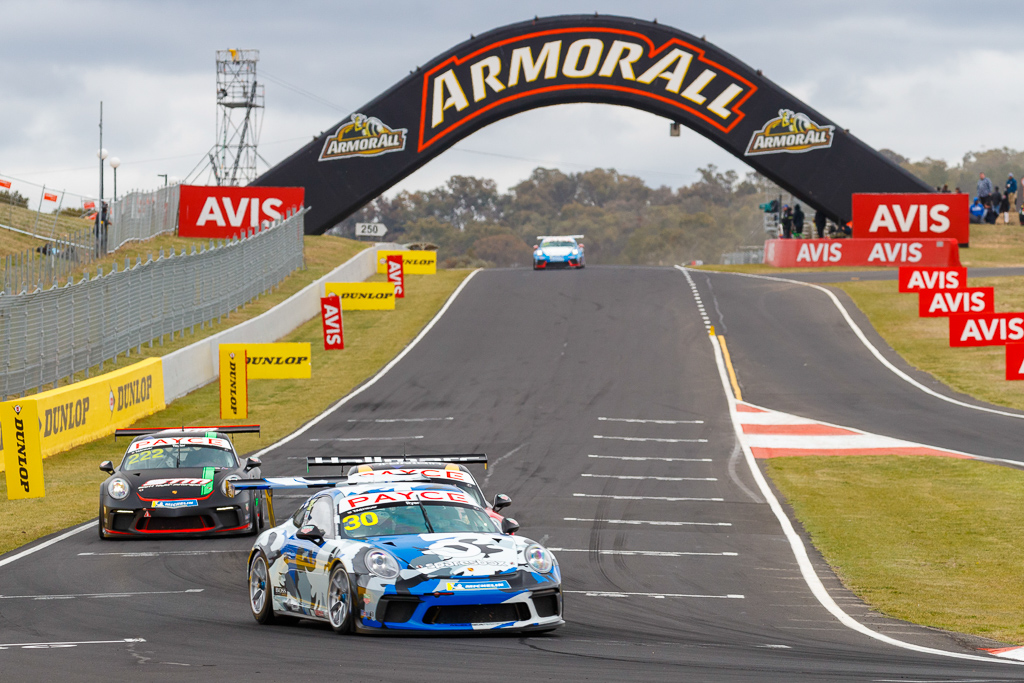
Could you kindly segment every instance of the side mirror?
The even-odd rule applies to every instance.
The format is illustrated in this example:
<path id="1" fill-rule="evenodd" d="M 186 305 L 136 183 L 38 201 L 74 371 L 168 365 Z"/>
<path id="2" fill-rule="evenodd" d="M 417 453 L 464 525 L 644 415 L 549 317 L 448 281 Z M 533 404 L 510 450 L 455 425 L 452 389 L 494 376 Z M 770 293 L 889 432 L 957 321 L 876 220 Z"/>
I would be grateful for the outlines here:
<path id="1" fill-rule="evenodd" d="M 581 251 L 582 250 L 584 249 L 584 244 L 582 243 L 577 243 L 577 245 Z"/>
<path id="2" fill-rule="evenodd" d="M 501 524 L 502 532 L 505 534 L 513 534 L 520 529 L 520 525 L 515 519 L 511 518 L 504 518 Z"/>
<path id="3" fill-rule="evenodd" d="M 245 471 L 249 471 L 261 467 L 262 463 L 260 458 L 254 456 L 247 458 L 245 466 Z"/>
<path id="4" fill-rule="evenodd" d="M 533 248 L 534 250 L 538 250 L 539 249 L 539 245 L 534 245 Z"/>
<path id="5" fill-rule="evenodd" d="M 300 528 L 296 534 L 297 538 L 319 544 L 323 542 L 324 536 L 324 532 L 316 526 L 311 523 Z"/>
<path id="6" fill-rule="evenodd" d="M 496 494 L 493 500 L 492 506 L 491 506 L 494 511 L 498 511 L 512 505 L 512 499 L 508 496 L 504 494 Z"/>
<path id="7" fill-rule="evenodd" d="M 111 462 L 111 461 L 104 461 L 99 464 L 99 469 L 113 476 L 115 470 Z"/>

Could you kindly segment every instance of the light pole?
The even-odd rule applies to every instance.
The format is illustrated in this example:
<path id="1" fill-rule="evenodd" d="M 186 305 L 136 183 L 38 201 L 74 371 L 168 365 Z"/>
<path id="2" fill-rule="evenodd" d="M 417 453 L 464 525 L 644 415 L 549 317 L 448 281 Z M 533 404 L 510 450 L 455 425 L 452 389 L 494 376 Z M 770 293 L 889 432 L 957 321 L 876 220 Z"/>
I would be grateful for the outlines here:
<path id="1" fill-rule="evenodd" d="M 158 177 L 162 177 L 164 180 L 164 186 L 165 188 L 168 184 L 168 174 L 157 174 Z"/>
<path id="2" fill-rule="evenodd" d="M 117 169 L 121 163 L 118 157 L 111 157 L 109 163 L 113 170 L 113 201 L 117 201 L 116 181 L 117 173 Z"/>

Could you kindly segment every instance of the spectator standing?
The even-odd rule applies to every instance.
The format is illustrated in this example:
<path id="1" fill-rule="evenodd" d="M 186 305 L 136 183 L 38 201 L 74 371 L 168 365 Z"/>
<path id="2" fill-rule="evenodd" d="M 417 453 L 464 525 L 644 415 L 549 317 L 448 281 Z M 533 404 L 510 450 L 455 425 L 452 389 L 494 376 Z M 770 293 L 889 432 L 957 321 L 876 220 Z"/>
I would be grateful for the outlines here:
<path id="1" fill-rule="evenodd" d="M 950 190 L 947 184 L 944 183 L 941 189 L 942 194 L 943 193 L 950 193 Z"/>
<path id="2" fill-rule="evenodd" d="M 800 205 L 796 204 L 793 211 L 793 233 L 797 236 L 802 238 L 805 215 Z"/>
<path id="3" fill-rule="evenodd" d="M 782 211 L 781 218 L 781 222 L 783 234 L 783 238 L 788 239 L 792 238 L 792 233 L 793 217 L 791 208 L 787 205 L 784 205 Z"/>
<path id="4" fill-rule="evenodd" d="M 1009 225 L 1010 199 L 1011 194 L 1007 190 L 1004 195 L 1002 193 L 1000 200 L 999 211 L 1002 215 L 1004 225 Z"/>
<path id="5" fill-rule="evenodd" d="M 814 218 L 814 222 L 818 239 L 822 239 L 824 236 L 824 230 L 827 218 L 823 211 L 819 210 L 816 211 Z"/>
<path id="6" fill-rule="evenodd" d="M 994 225 L 996 223 L 999 213 L 998 213 L 1002 196 L 999 190 L 994 190 L 992 195 L 988 197 L 989 202 L 986 206 L 985 223 Z"/>
<path id="7" fill-rule="evenodd" d="M 977 185 L 977 195 L 983 205 L 990 208 L 991 200 L 991 196 L 994 192 L 994 188 L 991 180 L 986 177 L 984 173 L 980 173 Z"/>
<path id="8" fill-rule="evenodd" d="M 1008 211 L 1013 211 L 1016 207 L 1016 199 L 1018 187 L 1018 183 L 1013 173 L 1009 173 L 1008 179 L 1005 184 L 1005 189 L 1009 206 Z M 1003 222 L 1009 223 L 1009 220 Z"/>
<path id="9" fill-rule="evenodd" d="M 960 194 L 962 194 L 963 193 L 960 187 L 958 185 L 955 189 L 955 193 Z"/>

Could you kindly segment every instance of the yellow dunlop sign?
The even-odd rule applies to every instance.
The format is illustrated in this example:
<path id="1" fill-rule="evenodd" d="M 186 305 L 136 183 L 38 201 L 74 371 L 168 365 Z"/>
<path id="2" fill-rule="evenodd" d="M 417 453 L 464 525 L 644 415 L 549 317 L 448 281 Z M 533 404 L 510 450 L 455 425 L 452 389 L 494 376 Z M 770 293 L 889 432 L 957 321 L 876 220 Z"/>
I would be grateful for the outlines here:
<path id="1" fill-rule="evenodd" d="M 219 344 L 219 377 L 220 399 L 220 415 L 222 420 L 237 419 L 244 419 L 248 417 L 247 369 L 246 362 L 246 344 Z"/>
<path id="2" fill-rule="evenodd" d="M 388 282 L 360 282 L 356 283 L 326 283 L 326 290 L 327 296 L 335 294 L 339 297 L 343 311 L 360 310 L 394 310 L 396 301 L 394 283 Z"/>
<path id="3" fill-rule="evenodd" d="M 311 379 L 311 343 L 305 343 L 281 343 L 245 344 L 244 348 L 247 356 L 247 374 L 249 380 L 266 379 Z"/>
<path id="4" fill-rule="evenodd" d="M 437 251 L 406 250 L 377 250 L 377 273 L 387 273 L 386 257 L 392 255 L 403 255 L 403 268 L 406 275 L 436 274 L 437 262 Z"/>
<path id="5" fill-rule="evenodd" d="M 35 400 L 11 401 L 0 404 L 0 427 L 5 438 L 5 447 L 4 451 L 8 499 L 17 499 L 41 497 L 45 496 L 39 424 Z"/>

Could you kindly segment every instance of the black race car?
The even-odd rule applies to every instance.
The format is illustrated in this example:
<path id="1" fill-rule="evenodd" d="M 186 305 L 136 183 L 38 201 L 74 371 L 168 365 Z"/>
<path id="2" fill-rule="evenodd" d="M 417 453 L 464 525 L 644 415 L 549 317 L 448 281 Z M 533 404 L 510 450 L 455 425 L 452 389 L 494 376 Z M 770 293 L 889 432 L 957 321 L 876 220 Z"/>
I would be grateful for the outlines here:
<path id="1" fill-rule="evenodd" d="M 101 539 L 132 537 L 188 536 L 256 533 L 266 525 L 266 513 L 259 491 L 235 491 L 226 483 L 243 479 L 259 479 L 261 461 L 253 456 L 241 463 L 228 435 L 234 433 L 259 433 L 259 425 L 220 427 L 185 427 L 174 429 L 120 429 L 114 436 L 134 436 L 118 468 L 109 461 L 101 462 L 100 469 L 112 475 L 101 484 L 98 530 Z"/>

